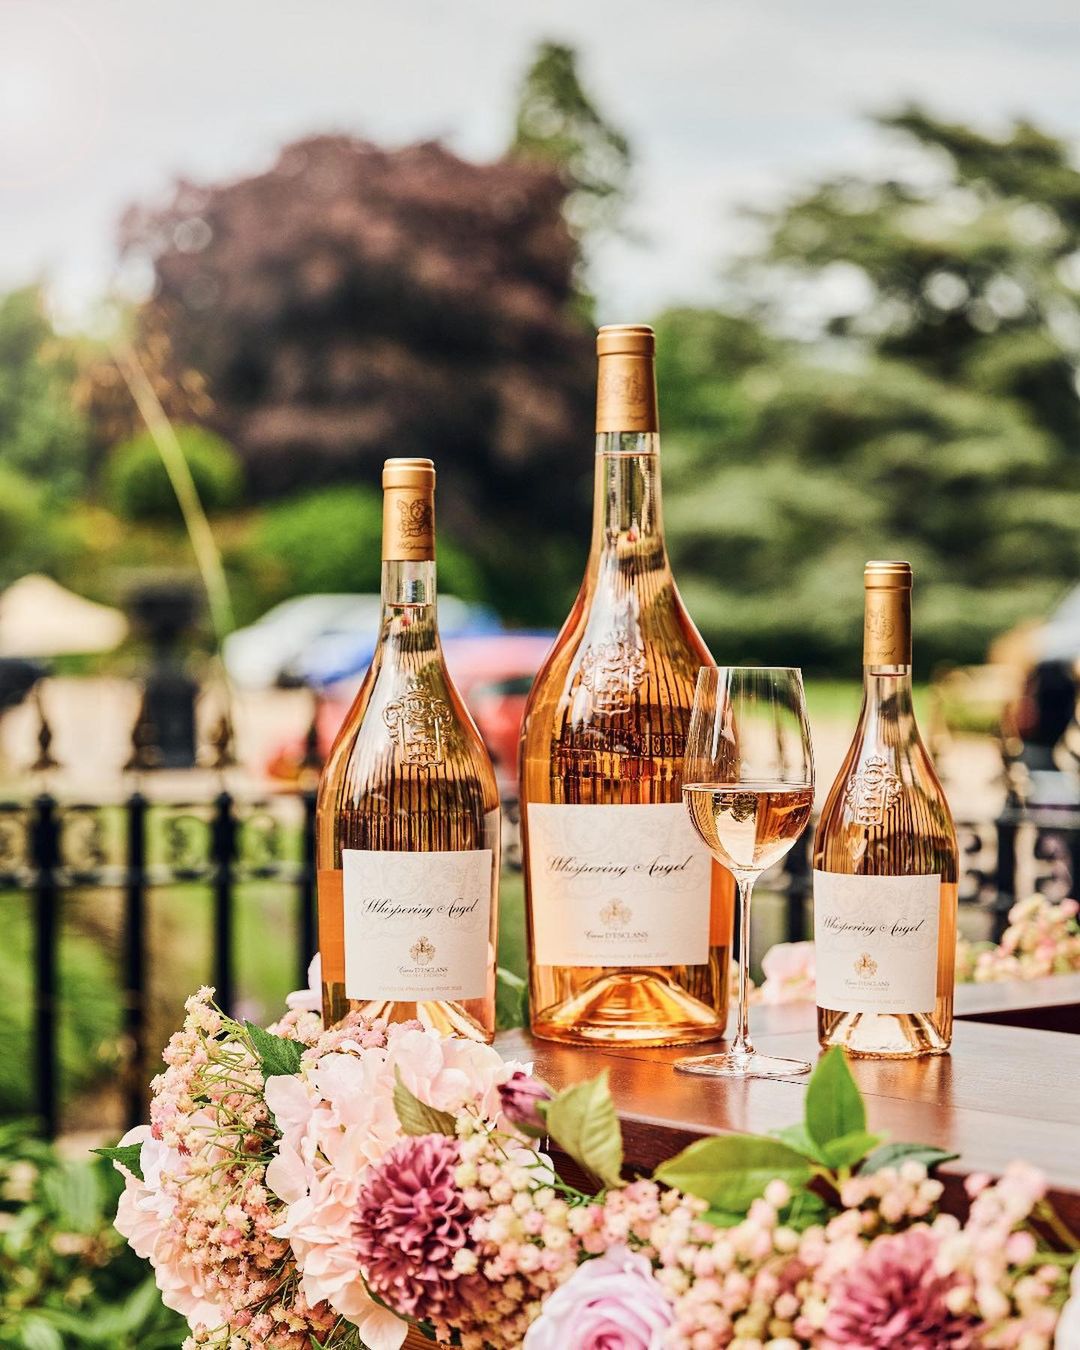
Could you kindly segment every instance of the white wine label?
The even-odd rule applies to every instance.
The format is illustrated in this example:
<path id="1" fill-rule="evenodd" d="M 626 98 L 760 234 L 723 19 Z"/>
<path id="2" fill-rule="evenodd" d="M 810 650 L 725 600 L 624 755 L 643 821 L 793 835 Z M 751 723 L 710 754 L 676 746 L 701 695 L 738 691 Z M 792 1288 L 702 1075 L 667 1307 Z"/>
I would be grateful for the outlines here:
<path id="1" fill-rule="evenodd" d="M 535 803 L 527 805 L 534 958 L 537 964 L 573 967 L 622 967 L 702 964 L 708 960 L 710 905 L 711 857 L 692 828 L 682 804 L 632 805 L 564 805 Z"/>
<path id="2" fill-rule="evenodd" d="M 343 849 L 342 854 L 344 914 L 345 994 L 357 1000 L 452 1001 L 480 998 L 487 994 L 493 954 L 489 949 L 493 856 L 492 850 L 409 852 Z"/>
<path id="3" fill-rule="evenodd" d="M 941 889 L 941 874 L 897 876 L 852 875 L 814 870 L 813 877 L 817 1006 L 836 1011 L 876 1013 L 931 1013 L 935 1007 Z"/>

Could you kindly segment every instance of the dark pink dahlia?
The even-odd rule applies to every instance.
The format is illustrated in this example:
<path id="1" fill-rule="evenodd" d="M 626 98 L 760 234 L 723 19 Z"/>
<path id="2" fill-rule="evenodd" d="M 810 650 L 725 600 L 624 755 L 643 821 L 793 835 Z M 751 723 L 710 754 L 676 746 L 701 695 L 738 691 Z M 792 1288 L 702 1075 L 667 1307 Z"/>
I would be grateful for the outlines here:
<path id="1" fill-rule="evenodd" d="M 939 1275 L 935 1269 L 937 1237 L 923 1225 L 897 1234 L 878 1237 L 849 1271 L 837 1278 L 824 1330 L 827 1346 L 853 1350 L 967 1350 L 976 1345 L 976 1323 L 970 1316 L 951 1313 L 944 1298 L 955 1282 L 952 1277 Z"/>
<path id="2" fill-rule="evenodd" d="M 361 1191 L 353 1230 L 364 1275 L 370 1288 L 396 1311 L 423 1319 L 451 1321 L 462 1313 L 477 1290 L 478 1278 L 459 1274 L 454 1268 L 454 1255 L 468 1242 L 468 1225 L 471 1217 L 453 1177 L 460 1158 L 456 1141 L 439 1134 L 403 1139 L 370 1169 Z"/>

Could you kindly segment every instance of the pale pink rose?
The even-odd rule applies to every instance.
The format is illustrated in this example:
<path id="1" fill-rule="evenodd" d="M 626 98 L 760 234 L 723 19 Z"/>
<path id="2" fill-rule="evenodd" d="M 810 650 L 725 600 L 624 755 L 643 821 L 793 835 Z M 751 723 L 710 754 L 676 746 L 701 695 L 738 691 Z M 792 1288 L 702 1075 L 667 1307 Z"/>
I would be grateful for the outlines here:
<path id="1" fill-rule="evenodd" d="M 292 1011 L 300 1011 L 321 1012 L 322 1004 L 321 954 L 317 952 L 312 959 L 308 968 L 308 989 L 290 992 L 286 997 L 287 1007 Z"/>
<path id="2" fill-rule="evenodd" d="M 1054 1343 L 1054 1350 L 1080 1350 L 1080 1259 L 1073 1267 L 1070 1285 L 1070 1297 L 1062 1309 L 1056 1328 Z"/>
<path id="3" fill-rule="evenodd" d="M 803 1000 L 813 1001 L 815 994 L 815 953 L 813 941 L 791 943 L 777 943 L 767 951 L 762 961 L 765 979 L 759 992 L 763 1002 L 774 1004 Z"/>
<path id="4" fill-rule="evenodd" d="M 649 1261 L 620 1244 L 593 1260 L 588 1260 L 544 1302 L 542 1313 L 530 1327 L 524 1341 L 524 1350 L 659 1350 L 674 1319 L 672 1306 L 652 1271 Z"/>

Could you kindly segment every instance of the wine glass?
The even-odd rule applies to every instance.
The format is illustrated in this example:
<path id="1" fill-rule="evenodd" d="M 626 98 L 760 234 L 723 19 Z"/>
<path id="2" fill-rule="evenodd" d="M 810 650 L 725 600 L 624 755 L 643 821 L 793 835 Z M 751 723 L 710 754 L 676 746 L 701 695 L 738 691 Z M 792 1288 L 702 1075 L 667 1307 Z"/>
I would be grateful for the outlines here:
<path id="1" fill-rule="evenodd" d="M 740 934 L 737 1030 L 728 1052 L 683 1058 L 674 1067 L 684 1072 L 730 1077 L 779 1077 L 810 1072 L 808 1063 L 758 1054 L 751 1043 L 748 1025 L 748 975 L 750 955 L 750 916 L 753 887 L 759 876 L 786 854 L 808 823 L 814 799 L 813 757 L 801 672 L 794 668 L 752 667 L 703 667 L 698 674 L 687 740 L 682 793 L 694 827 L 715 858 L 733 873 L 739 890 Z"/>

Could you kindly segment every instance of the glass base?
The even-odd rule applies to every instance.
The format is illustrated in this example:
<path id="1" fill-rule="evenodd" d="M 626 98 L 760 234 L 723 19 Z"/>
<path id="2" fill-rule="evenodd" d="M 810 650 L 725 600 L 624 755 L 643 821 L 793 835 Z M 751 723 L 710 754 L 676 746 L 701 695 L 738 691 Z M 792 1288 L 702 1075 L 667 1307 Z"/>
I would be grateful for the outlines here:
<path id="1" fill-rule="evenodd" d="M 751 1052 L 747 1054 L 724 1053 L 687 1057 L 675 1061 L 674 1067 L 676 1071 L 690 1074 L 734 1078 L 783 1078 L 810 1073 L 811 1065 L 807 1062 L 776 1057 Z"/>

